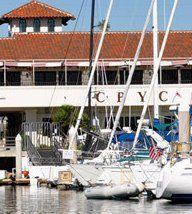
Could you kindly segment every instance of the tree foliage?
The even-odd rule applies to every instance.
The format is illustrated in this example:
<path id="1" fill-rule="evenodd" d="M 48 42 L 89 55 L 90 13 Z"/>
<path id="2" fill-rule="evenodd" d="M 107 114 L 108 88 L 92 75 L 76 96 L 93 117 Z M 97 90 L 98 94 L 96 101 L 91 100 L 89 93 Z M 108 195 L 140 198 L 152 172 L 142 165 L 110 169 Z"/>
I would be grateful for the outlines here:
<path id="1" fill-rule="evenodd" d="M 100 31 L 102 31 L 104 27 L 105 21 L 105 19 L 101 19 L 103 20 L 99 21 L 98 26 Z M 109 22 L 108 22 L 106 31 L 109 31 L 111 27 Z"/>
<path id="2" fill-rule="evenodd" d="M 64 105 L 60 107 L 54 112 L 54 113 L 52 117 L 52 121 L 58 123 L 60 123 L 62 131 L 63 131 L 66 135 L 69 129 L 70 125 L 74 125 L 74 127 L 77 120 L 78 115 L 78 111 L 76 107 L 69 105 Z M 88 126 L 89 122 L 89 116 L 88 118 L 87 114 L 83 114 L 83 116 L 81 122 L 80 127 L 85 129 Z"/>

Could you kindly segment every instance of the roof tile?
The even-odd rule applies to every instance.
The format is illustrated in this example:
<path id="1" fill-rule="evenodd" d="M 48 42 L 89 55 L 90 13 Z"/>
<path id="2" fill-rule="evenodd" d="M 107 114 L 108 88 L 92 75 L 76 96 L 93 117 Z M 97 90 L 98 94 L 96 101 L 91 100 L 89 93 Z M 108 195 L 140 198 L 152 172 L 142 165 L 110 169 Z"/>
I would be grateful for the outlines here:
<path id="1" fill-rule="evenodd" d="M 89 33 L 85 32 L 64 32 L 62 33 L 39 33 L 17 34 L 10 38 L 4 38 L 0 39 L 0 59 L 9 60 L 13 60 L 50 59 L 64 59 L 85 60 L 89 60 Z M 110 60 L 115 59 L 119 60 L 126 59 L 133 59 L 136 51 L 141 34 L 141 32 L 110 32 L 106 35 L 105 39 L 100 56 L 100 58 Z M 166 47 L 164 52 L 163 59 L 180 59 L 184 58 L 187 59 L 192 58 L 192 31 L 184 32 L 172 31 L 169 35 Z M 152 59 L 153 55 L 152 44 L 152 33 L 148 32 L 145 37 L 144 41 L 140 55 L 140 59 Z M 95 52 L 98 44 L 101 33 L 95 33 L 94 37 L 95 45 Z M 161 45 L 164 33 L 164 32 L 159 32 L 159 42 Z"/>
<path id="2" fill-rule="evenodd" d="M 75 18 L 72 14 L 63 11 L 54 7 L 50 6 L 49 5 L 36 0 L 33 0 L 28 3 L 17 8 L 8 13 L 4 14 L 2 18 L 8 19 L 23 18 L 68 18 L 72 19 Z"/>

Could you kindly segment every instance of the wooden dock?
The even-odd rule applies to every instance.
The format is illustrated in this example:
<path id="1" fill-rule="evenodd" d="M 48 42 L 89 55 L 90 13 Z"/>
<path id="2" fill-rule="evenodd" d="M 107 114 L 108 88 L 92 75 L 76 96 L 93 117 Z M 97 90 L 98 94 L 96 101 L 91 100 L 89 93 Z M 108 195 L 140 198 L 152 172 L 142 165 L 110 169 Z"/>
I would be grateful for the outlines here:
<path id="1" fill-rule="evenodd" d="M 11 179 L 4 179 L 0 180 L 0 186 L 13 185 L 14 185 L 22 186 L 27 185 L 25 186 L 30 185 L 30 179 L 16 179 L 16 181 L 12 181 Z"/>

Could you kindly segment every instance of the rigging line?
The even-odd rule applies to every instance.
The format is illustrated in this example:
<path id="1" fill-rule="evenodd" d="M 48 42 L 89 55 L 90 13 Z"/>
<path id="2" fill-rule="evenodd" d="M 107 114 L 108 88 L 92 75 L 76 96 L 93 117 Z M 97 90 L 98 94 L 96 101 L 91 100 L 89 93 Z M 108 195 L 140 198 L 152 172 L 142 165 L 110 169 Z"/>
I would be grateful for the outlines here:
<path id="1" fill-rule="evenodd" d="M 110 113 L 107 125 L 107 128 L 110 128 L 111 121 L 114 123 L 113 113 L 114 109 L 114 107 L 110 105 L 109 104 L 110 108 Z M 106 85 L 108 85 L 107 74 L 106 76 L 106 71 L 104 63 L 104 60 L 102 60 L 102 64 L 104 73 L 104 78 Z"/>
<path id="2" fill-rule="evenodd" d="M 81 54 L 83 55 L 84 50 L 85 52 L 86 42 L 86 36 L 88 35 L 84 34 L 83 36 L 83 40 Z M 85 24 L 85 19 L 87 18 L 85 14 L 82 18 L 82 22 L 80 30 L 81 29 L 83 29 L 83 27 Z M 84 11 L 86 11 L 88 7 L 88 1 L 85 2 Z"/>
<path id="3" fill-rule="evenodd" d="M 112 141 L 114 133 L 115 133 L 118 122 L 120 118 L 123 107 L 125 103 L 128 91 L 130 87 L 131 82 L 136 66 L 138 60 L 140 55 L 141 50 L 147 29 L 149 23 L 151 18 L 154 2 L 156 0 L 151 0 L 151 3 L 148 12 L 143 29 L 141 34 L 141 38 L 140 38 L 139 42 L 135 55 L 134 59 L 133 64 L 131 67 L 131 71 L 130 72 L 127 80 L 126 83 L 122 100 L 121 101 L 120 105 L 118 109 L 112 131 L 110 137 L 108 145 L 108 149 Z"/>
<path id="4" fill-rule="evenodd" d="M 158 63 L 157 64 L 154 71 L 150 86 L 149 87 L 147 91 L 146 102 L 145 100 L 142 112 L 138 126 L 136 134 L 134 141 L 133 149 L 137 143 L 138 138 L 141 127 L 146 113 L 147 107 L 149 103 L 154 86 L 155 81 L 157 77 L 159 68 L 164 52 L 167 42 L 170 31 L 170 30 L 175 13 L 178 3 L 179 0 L 175 0 L 172 9 L 169 20 L 165 34 L 163 40 L 159 54 L 159 56 L 156 63 Z"/>
<path id="5" fill-rule="evenodd" d="M 84 4 L 86 0 L 82 0 L 81 6 L 77 17 L 75 25 L 70 38 L 69 41 L 66 51 L 66 53 L 64 58 L 65 60 L 69 51 L 72 40 L 76 30 L 79 19 L 84 6 Z M 55 86 L 50 100 L 49 107 L 50 109 L 53 99 L 57 86 L 56 84 Z M 53 109 L 52 107 L 50 115 L 50 120 L 53 113 Z M 61 83 L 64 77 L 64 74 L 62 74 L 61 81 Z"/>
<path id="6" fill-rule="evenodd" d="M 147 110 L 148 108 L 148 113 L 151 127 L 153 127 L 152 118 L 150 110 L 150 109 L 149 105 L 148 107 Z"/>
<path id="7" fill-rule="evenodd" d="M 127 33 L 127 34 L 124 46 L 123 51 L 121 57 L 122 60 L 124 58 L 124 54 L 125 54 L 127 44 L 129 35 L 129 33 Z M 134 22 L 133 17 L 132 15 L 130 23 L 130 26 L 131 28 Z M 136 4 L 134 4 L 133 13 L 135 13 L 137 7 Z"/>
<path id="8" fill-rule="evenodd" d="M 102 83 L 102 85 L 105 85 L 105 76 L 104 71 L 105 73 L 104 68 L 104 64 L 102 63 L 104 63 L 102 59 L 101 69 Z M 106 105 L 105 107 L 105 115 L 107 122 L 107 129 L 108 127 L 108 122 L 109 124 L 108 117 L 108 109 Z M 106 84 L 107 86 L 107 81 Z"/>
<path id="9" fill-rule="evenodd" d="M 164 23 L 163 21 L 164 25 L 164 32 L 166 29 L 166 0 L 164 0 L 163 5 L 163 11 Z"/>

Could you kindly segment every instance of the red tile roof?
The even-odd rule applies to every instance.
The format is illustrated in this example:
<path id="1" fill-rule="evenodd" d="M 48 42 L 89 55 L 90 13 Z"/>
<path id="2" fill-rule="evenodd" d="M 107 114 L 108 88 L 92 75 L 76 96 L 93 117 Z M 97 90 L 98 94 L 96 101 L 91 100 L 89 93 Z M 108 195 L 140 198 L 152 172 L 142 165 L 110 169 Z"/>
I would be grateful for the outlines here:
<path id="1" fill-rule="evenodd" d="M 8 13 L 3 15 L 2 18 L 5 19 L 25 18 L 64 18 L 68 20 L 70 19 L 74 19 L 75 17 L 71 14 L 69 13 L 48 5 L 48 4 L 43 3 L 36 0 L 33 0 L 28 3 L 17 8 Z"/>
<path id="2" fill-rule="evenodd" d="M 75 32 L 74 34 L 70 32 L 63 33 L 38 33 L 20 34 L 16 34 L 10 38 L 4 38 L 0 39 L 0 59 L 24 60 L 33 59 L 73 59 L 80 60 L 84 59 L 88 60 L 89 54 L 89 33 L 85 32 Z M 106 36 L 105 40 L 100 57 L 100 58 L 109 60 L 116 59 L 120 60 L 124 58 L 125 59 L 133 59 L 141 34 L 140 32 L 109 32 Z M 170 33 L 163 57 L 165 59 L 192 58 L 192 31 L 185 32 L 179 31 L 174 31 Z M 152 33 L 148 32 L 146 35 L 140 56 L 140 58 L 151 59 L 152 57 Z M 100 37 L 100 33 L 95 33 L 95 46 L 97 46 Z M 160 36 L 160 43 L 162 42 L 163 32 L 161 32 L 159 38 Z"/>

